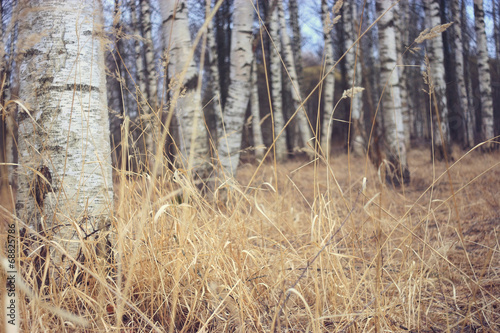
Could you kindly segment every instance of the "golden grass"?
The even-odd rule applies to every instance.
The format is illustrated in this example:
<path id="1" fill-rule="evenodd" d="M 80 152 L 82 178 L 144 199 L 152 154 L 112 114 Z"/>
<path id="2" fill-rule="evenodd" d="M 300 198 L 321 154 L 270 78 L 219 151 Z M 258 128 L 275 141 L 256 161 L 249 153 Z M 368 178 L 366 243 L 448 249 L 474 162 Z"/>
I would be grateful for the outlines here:
<path id="1" fill-rule="evenodd" d="M 364 175 L 365 159 L 352 157 L 349 171 L 346 154 L 338 154 L 330 162 L 336 182 L 322 162 L 306 164 L 298 160 L 278 166 L 277 174 L 271 165 L 264 165 L 247 189 L 256 166 L 248 164 L 241 167 L 237 179 L 226 186 L 227 201 L 206 201 L 178 171 L 153 184 L 146 178 L 130 178 L 116 184 L 116 225 L 118 232 L 118 250 L 113 271 L 97 256 L 85 263 L 83 280 L 70 283 L 62 290 L 52 281 L 49 292 L 40 297 L 20 297 L 21 331 L 41 332 L 62 331 L 100 332 L 105 331 L 139 332 L 147 331 L 174 332 L 269 332 L 274 327 L 279 332 L 403 331 L 456 331 L 461 327 L 491 331 L 500 330 L 499 306 L 500 288 L 498 221 L 500 214 L 498 154 L 482 155 L 473 151 L 450 169 L 460 220 L 456 218 L 447 177 L 433 183 L 432 163 L 427 151 L 415 150 L 410 153 L 412 184 L 404 189 L 395 190 L 380 183 L 377 171 L 372 168 Z M 86 329 L 63 317 L 58 309 L 65 309 L 88 322 Z M 434 165 L 436 178 L 446 170 L 443 163 Z M 154 186 L 152 200 L 145 200 L 147 186 Z M 315 261 L 310 261 L 333 236 L 333 242 L 324 249 Z M 358 196 L 363 176 L 367 178 L 366 190 Z M 294 288 L 290 290 L 309 263 L 310 267 Z M 181 202 L 183 190 L 187 201 Z M 282 300 L 289 293 L 285 306 Z"/>

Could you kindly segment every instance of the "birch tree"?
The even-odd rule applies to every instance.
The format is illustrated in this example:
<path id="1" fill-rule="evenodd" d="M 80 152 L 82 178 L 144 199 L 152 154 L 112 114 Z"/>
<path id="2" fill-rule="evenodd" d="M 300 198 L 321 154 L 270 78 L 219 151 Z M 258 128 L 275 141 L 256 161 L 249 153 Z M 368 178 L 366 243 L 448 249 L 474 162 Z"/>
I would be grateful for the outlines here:
<path id="1" fill-rule="evenodd" d="M 252 132 L 254 140 L 255 151 L 255 155 L 257 159 L 262 159 L 265 152 L 265 148 L 263 140 L 261 127 L 260 120 L 261 122 L 259 104 L 258 87 L 257 80 L 258 76 L 256 59 L 254 54 L 252 63 L 251 82 L 251 102 L 252 128 Z"/>
<path id="2" fill-rule="evenodd" d="M 395 22 L 395 26 L 398 31 L 396 35 L 396 40 L 397 60 L 400 83 L 401 105 L 402 110 L 403 124 L 405 132 L 405 144 L 408 149 L 410 146 L 410 111 L 408 103 L 408 93 L 406 84 L 408 75 L 407 74 L 408 71 L 403 62 L 405 51 L 406 37 L 408 33 L 409 11 L 409 5 L 408 1 L 402 1 L 397 5 L 398 14 L 394 16 Z"/>
<path id="3" fill-rule="evenodd" d="M 437 160 L 443 160 L 445 157 L 445 150 L 449 157 L 451 152 L 449 138 L 448 109 L 446 95 L 446 88 L 443 47 L 442 34 L 438 33 L 434 38 L 430 39 L 428 48 L 429 52 L 430 67 L 431 81 L 431 91 L 433 100 L 431 104 L 431 108 L 433 117 L 433 135 L 434 155 Z M 428 29 L 442 24 L 441 23 L 439 0 L 425 0 L 426 19 L 428 20 Z"/>
<path id="4" fill-rule="evenodd" d="M 474 0 L 475 27 L 476 35 L 478 59 L 478 65 L 479 85 L 481 105 L 482 126 L 481 129 L 482 140 L 487 140 L 494 137 L 494 127 L 493 108 L 491 82 L 491 77 L 489 67 L 489 61 L 486 38 L 484 18 L 483 1 L 481 0 Z M 485 146 L 485 150 L 491 150 L 495 148 L 495 144 L 491 142 Z"/>
<path id="5" fill-rule="evenodd" d="M 343 6 L 343 18 L 345 37 L 345 50 L 352 48 L 346 55 L 345 59 L 346 63 L 346 74 L 347 89 L 353 88 L 355 86 L 360 86 L 361 78 L 361 68 L 360 63 L 361 59 L 357 58 L 358 45 L 353 45 L 357 37 L 357 30 L 358 26 L 356 22 L 357 15 L 356 4 L 355 2 L 346 1 Z M 350 139 L 352 143 L 352 148 L 355 155 L 362 156 L 366 148 L 362 131 L 363 130 L 362 121 L 363 114 L 362 109 L 362 93 L 352 95 L 349 100 L 351 104 L 350 108 L 352 125 L 351 128 Z"/>
<path id="6" fill-rule="evenodd" d="M 235 0 L 234 4 L 233 25 L 230 56 L 231 60 L 230 75 L 230 82 L 227 101 L 224 109 L 223 118 L 223 132 L 219 139 L 219 157 L 223 168 L 227 174 L 235 176 L 239 160 L 245 112 L 250 98 L 250 76 L 253 56 L 252 49 L 252 28 L 254 12 L 252 2 L 248 0 Z"/>
<path id="7" fill-rule="evenodd" d="M 321 142 L 323 152 L 328 156 L 330 149 L 331 131 L 333 124 L 332 117 L 333 119 L 334 105 L 334 83 L 335 79 L 333 70 L 328 74 L 334 63 L 333 58 L 333 50 L 332 39 L 330 33 L 332 29 L 332 21 L 330 17 L 327 0 L 322 0 L 321 5 L 321 16 L 323 32 L 324 46 L 324 57 L 325 61 L 324 66 L 324 72 L 328 73 L 324 79 L 323 88 L 323 106 L 324 114 L 322 123 Z"/>
<path id="8" fill-rule="evenodd" d="M 293 42 L 292 46 L 295 66 L 297 74 L 298 80 L 299 82 L 303 82 L 302 53 L 301 49 L 302 45 L 302 40 L 299 21 L 298 5 L 297 0 L 289 0 L 290 25 L 291 25 L 293 36 Z"/>
<path id="9" fill-rule="evenodd" d="M 271 40 L 270 65 L 271 78 L 272 112 L 272 119 L 274 123 L 274 137 L 272 137 L 277 140 L 275 144 L 276 158 L 279 161 L 284 161 L 287 156 L 286 132 L 284 130 L 285 121 L 282 106 L 282 65 L 279 55 L 281 52 L 281 47 L 279 31 L 278 14 L 278 8 L 275 4 L 272 8 L 271 18 L 269 26 Z M 281 132 L 281 135 L 276 139 L 276 138 Z"/>
<path id="10" fill-rule="evenodd" d="M 179 97 L 171 99 L 175 109 L 177 120 L 179 124 L 179 141 L 177 145 L 179 164 L 203 177 L 208 168 L 207 162 L 208 152 L 207 132 L 205 128 L 202 110 L 200 90 L 196 88 L 199 74 L 195 63 L 190 55 L 192 46 L 189 28 L 187 0 L 169 0 L 160 2 L 161 13 L 163 20 L 163 34 L 169 55 L 168 60 L 168 77 L 173 87 L 172 94 Z"/>
<path id="11" fill-rule="evenodd" d="M 384 125 L 384 132 L 385 150 L 387 163 L 386 174 L 386 179 L 391 182 L 396 186 L 409 183 L 410 179 L 410 173 L 407 162 L 406 149 L 405 144 L 403 120 L 401 112 L 401 102 L 398 71 L 396 69 L 397 61 L 395 29 L 393 22 L 393 11 L 391 10 L 381 17 L 378 23 L 378 27 L 380 58 L 381 67 L 380 74 L 380 81 L 385 87 L 382 98 L 382 113 Z M 376 5 L 377 15 L 380 17 L 390 7 L 391 3 L 384 0 L 377 0 Z"/>
<path id="12" fill-rule="evenodd" d="M 24 106 L 19 116 L 19 184 L 16 207 L 20 220 L 28 222 L 29 228 L 25 231 L 21 231 L 30 256 L 43 263 L 49 252 L 57 269 L 68 268 L 67 254 L 76 260 L 93 250 L 83 240 L 101 233 L 109 224 L 113 200 L 108 119 L 102 36 L 101 6 L 98 1 L 69 0 L 64 2 L 53 0 L 23 0 L 19 2 L 20 14 L 19 26 L 20 78 L 20 97 Z M 51 241 L 56 242 L 65 250 L 65 254 L 56 249 L 47 249 L 47 245 L 38 243 L 38 235 L 42 235 Z"/>
<path id="13" fill-rule="evenodd" d="M 283 7 L 282 0 L 277 0 L 278 14 L 278 18 L 280 27 L 282 46 L 282 55 L 287 70 L 288 78 L 286 81 L 286 86 L 290 87 L 293 103 L 293 111 L 296 111 L 302 102 L 300 86 L 296 70 L 291 43 L 287 30 Z M 298 133 L 300 137 L 300 144 L 298 138 L 294 138 L 294 149 L 304 148 L 307 149 L 307 143 L 312 136 L 309 124 L 307 118 L 307 113 L 303 105 L 296 115 L 298 126 Z"/>

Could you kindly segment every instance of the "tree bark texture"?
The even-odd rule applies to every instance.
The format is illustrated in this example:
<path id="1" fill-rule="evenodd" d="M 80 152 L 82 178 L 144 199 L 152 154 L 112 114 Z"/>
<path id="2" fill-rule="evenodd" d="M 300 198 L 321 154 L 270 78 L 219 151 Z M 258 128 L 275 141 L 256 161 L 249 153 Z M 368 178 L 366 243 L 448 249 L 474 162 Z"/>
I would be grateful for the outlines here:
<path id="1" fill-rule="evenodd" d="M 428 41 L 429 50 L 430 70 L 432 86 L 432 98 L 434 99 L 431 104 L 433 119 L 432 125 L 433 133 L 434 155 L 437 160 L 443 160 L 446 153 L 449 157 L 451 153 L 450 144 L 450 140 L 448 120 L 448 108 L 446 94 L 446 87 L 442 33 Z M 427 27 L 430 28 L 441 25 L 440 9 L 439 0 L 425 0 L 425 4 L 426 18 L 428 21 Z"/>
<path id="2" fill-rule="evenodd" d="M 476 33 L 476 38 L 478 54 L 477 53 L 478 61 L 479 87 L 480 92 L 482 124 L 481 131 L 482 141 L 494 138 L 494 126 L 493 107 L 491 81 L 491 77 L 489 65 L 489 59 L 487 47 L 484 18 L 483 1 L 481 0 L 474 0 L 475 27 Z M 490 143 L 485 146 L 486 150 L 494 149 L 495 145 L 494 143 Z"/>
<path id="3" fill-rule="evenodd" d="M 282 105 L 282 64 L 279 55 L 281 52 L 281 48 L 278 17 L 278 6 L 272 6 L 271 21 L 270 19 L 269 27 L 271 39 L 270 54 L 269 53 L 270 60 L 272 107 L 272 117 L 274 124 L 274 135 L 273 140 L 276 140 L 275 146 L 276 158 L 280 162 L 286 160 L 287 154 L 286 131 L 284 129 L 285 122 Z M 279 133 L 282 132 L 280 136 L 276 139 Z"/>
<path id="4" fill-rule="evenodd" d="M 323 87 L 323 116 L 321 138 L 321 143 L 324 154 L 329 155 L 333 124 L 334 102 L 334 84 L 335 82 L 334 71 L 331 71 L 324 80 Z M 331 27 L 328 26 L 330 11 L 329 13 L 328 3 L 326 0 L 322 0 L 321 7 L 321 15 L 323 31 L 324 45 L 324 59 L 325 57 L 324 72 L 327 73 L 332 68 L 334 63 L 333 56 L 333 47 L 331 35 Z"/>
<path id="5" fill-rule="evenodd" d="M 222 167 L 227 174 L 235 176 L 239 160 L 244 120 L 250 96 L 250 77 L 253 57 L 252 48 L 252 28 L 254 12 L 252 2 L 245 0 L 235 0 L 234 4 L 235 8 L 233 16 L 233 27 L 231 41 L 231 52 L 230 83 L 227 101 L 224 109 L 223 118 L 224 123 L 222 135 L 219 139 L 219 156 Z"/>
<path id="6" fill-rule="evenodd" d="M 396 41 L 395 28 L 393 22 L 393 10 L 389 10 L 378 22 L 378 30 L 381 68 L 380 79 L 381 84 L 387 88 L 383 91 L 382 102 L 382 113 L 384 125 L 384 135 L 386 158 L 388 165 L 386 169 L 386 179 L 396 186 L 409 183 L 410 179 L 410 173 L 407 162 L 403 121 L 401 110 L 401 102 L 398 71 L 396 67 L 397 63 Z M 384 0 L 377 0 L 376 5 L 377 15 L 380 16 L 390 7 L 391 3 Z"/>
<path id="7" fill-rule="evenodd" d="M 168 0 L 160 2 L 161 13 L 163 20 L 163 34 L 168 55 L 168 78 L 172 87 L 172 94 L 180 90 L 181 94 L 177 100 L 171 100 L 175 105 L 176 118 L 179 124 L 179 140 L 177 144 L 178 162 L 183 168 L 195 173 L 200 173 L 199 176 L 204 177 L 208 168 L 207 164 L 208 150 L 207 132 L 201 102 L 201 96 L 197 86 L 199 72 L 193 59 L 189 60 L 192 46 L 189 28 L 187 0 Z"/>
<path id="8" fill-rule="evenodd" d="M 16 206 L 19 218 L 29 224 L 28 236 L 36 242 L 38 233 L 61 245 L 69 256 L 78 259 L 90 249 L 82 250 L 81 246 L 88 237 L 94 237 L 96 231 L 103 229 L 109 219 L 113 205 L 113 186 L 111 172 L 109 130 L 104 63 L 103 35 L 101 18 L 102 8 L 98 1 L 64 0 L 24 0 L 19 3 L 20 9 L 19 36 L 19 51 L 22 56 L 20 66 L 20 97 L 26 109 L 19 113 L 19 187 Z M 57 268 L 67 268 L 70 261 L 65 259 L 65 255 L 57 250 L 50 249 L 51 257 Z M 47 245 L 33 245 L 29 251 L 37 251 L 42 258 L 47 252 Z M 38 254 L 28 253 L 35 258 Z"/>

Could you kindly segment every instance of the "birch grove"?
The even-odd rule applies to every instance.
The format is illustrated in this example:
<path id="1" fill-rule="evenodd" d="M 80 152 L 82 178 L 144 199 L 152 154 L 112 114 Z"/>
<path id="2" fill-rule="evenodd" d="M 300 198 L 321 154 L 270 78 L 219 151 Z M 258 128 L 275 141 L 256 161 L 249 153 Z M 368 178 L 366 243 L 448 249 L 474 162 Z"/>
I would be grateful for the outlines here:
<path id="1" fill-rule="evenodd" d="M 110 149 L 103 48 L 102 34 L 101 7 L 98 1 L 41 1 L 25 0 L 20 2 L 19 49 L 23 56 L 20 65 L 20 96 L 23 106 L 19 118 L 19 183 L 16 207 L 19 218 L 29 225 L 24 234 L 24 242 L 30 255 L 41 263 L 50 255 L 56 269 L 63 273 L 72 262 L 68 257 L 79 260 L 89 251 L 97 251 L 91 246 L 81 249 L 84 240 L 104 232 L 110 225 L 111 210 L 113 206 L 113 185 L 111 175 Z M 64 251 L 40 242 L 42 236 L 60 245 Z M 40 31 L 47 32 L 40 37 Z"/>

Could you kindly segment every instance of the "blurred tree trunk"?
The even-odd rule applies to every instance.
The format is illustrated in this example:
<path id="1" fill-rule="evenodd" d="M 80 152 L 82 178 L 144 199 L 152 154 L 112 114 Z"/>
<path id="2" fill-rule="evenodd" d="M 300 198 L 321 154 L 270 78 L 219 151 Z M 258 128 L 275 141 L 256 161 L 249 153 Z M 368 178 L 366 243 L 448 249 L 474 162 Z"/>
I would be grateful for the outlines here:
<path id="1" fill-rule="evenodd" d="M 408 45 L 406 37 L 409 29 L 407 25 L 409 21 L 408 15 L 409 11 L 408 9 L 409 5 L 408 1 L 401 1 L 396 8 L 398 12 L 397 15 L 394 15 L 395 21 L 395 26 L 397 30 L 396 40 L 398 72 L 400 81 L 401 105 L 401 111 L 403 119 L 403 123 L 405 136 L 405 144 L 408 150 L 410 146 L 410 110 L 408 104 L 408 92 L 406 87 L 407 75 L 407 70 L 404 64 L 405 45 Z"/>
<path id="2" fill-rule="evenodd" d="M 287 71 L 285 75 L 285 86 L 290 89 L 293 102 L 293 108 L 292 112 L 296 111 L 302 102 L 300 84 L 297 74 L 293 57 L 291 42 L 287 30 L 283 7 L 282 0 L 277 0 L 279 28 L 281 33 L 282 49 L 283 50 L 282 55 Z M 293 149 L 298 151 L 301 147 L 307 149 L 307 143 L 312 136 L 309 124 L 307 118 L 307 113 L 305 108 L 303 105 L 296 115 L 298 128 L 298 133 L 300 137 L 293 138 L 294 145 Z"/>
<path id="3" fill-rule="evenodd" d="M 450 156 L 451 149 L 448 120 L 448 108 L 446 94 L 446 88 L 443 45 L 442 34 L 438 34 L 437 36 L 428 41 L 429 49 L 430 73 L 432 76 L 430 79 L 432 83 L 432 95 L 431 112 L 433 116 L 433 121 L 432 125 L 433 131 L 434 157 L 438 160 L 444 160 L 445 155 Z M 428 21 L 427 28 L 431 28 L 436 26 L 441 25 L 441 21 L 439 0 L 425 0 L 425 5 L 426 17 Z"/>
<path id="4" fill-rule="evenodd" d="M 281 52 L 281 46 L 279 33 L 278 12 L 278 7 L 275 2 L 273 6 L 271 6 L 271 19 L 269 25 L 271 39 L 270 43 L 271 43 L 270 61 L 272 106 L 272 118 L 274 125 L 274 131 L 273 140 L 277 139 L 275 145 L 276 159 L 281 162 L 285 160 L 287 156 L 286 131 L 284 130 L 285 121 L 282 106 L 282 64 L 279 55 Z M 282 132 L 280 136 L 276 139 L 279 133 Z"/>
<path id="5" fill-rule="evenodd" d="M 213 19 L 209 23 L 207 31 L 207 40 L 208 68 L 212 84 L 210 85 L 211 99 L 212 99 L 211 103 L 213 107 L 214 116 L 216 120 L 216 127 L 219 128 L 222 123 L 222 111 L 221 96 L 220 83 L 218 51 L 218 46 L 216 42 L 215 29 L 214 31 Z M 210 5 L 211 1 L 207 0 L 206 7 L 206 17 L 207 17 L 211 9 Z M 213 134 L 214 143 L 215 142 L 214 146 L 217 147 L 218 137 L 217 129 Z"/>
<path id="6" fill-rule="evenodd" d="M 138 169 L 149 169 L 150 167 L 148 163 L 153 155 L 152 138 L 151 128 L 148 121 L 150 117 L 151 112 L 148 102 L 146 79 L 146 66 L 143 51 L 144 47 L 141 47 L 142 40 L 141 25 L 137 18 L 137 11 L 136 0 L 129 0 L 129 3 L 131 15 L 132 28 L 134 36 L 134 50 L 136 70 L 135 81 L 135 94 L 137 105 L 139 123 L 140 121 L 139 145 L 138 149 L 141 154 L 139 161 L 137 161 L 144 165 Z"/>
<path id="7" fill-rule="evenodd" d="M 410 171 L 408 167 L 405 143 L 403 120 L 401 110 L 401 101 L 398 71 L 396 69 L 397 61 L 395 29 L 393 22 L 394 9 L 390 9 L 378 22 L 379 45 L 381 66 L 380 83 L 382 86 L 386 86 L 382 98 L 382 113 L 384 124 L 384 133 L 386 158 L 388 161 L 386 168 L 386 179 L 395 186 L 403 184 L 408 184 L 410 180 Z M 377 0 L 376 7 L 378 16 L 382 15 L 390 6 L 390 2 L 383 0 Z"/>
<path id="8" fill-rule="evenodd" d="M 467 95 L 465 82 L 464 53 L 462 42 L 462 32 L 460 14 L 460 4 L 464 2 L 457 0 L 451 2 L 451 9 L 454 23 L 452 27 L 454 35 L 453 41 L 454 45 L 455 67 L 454 66 L 458 98 L 455 105 L 460 109 L 456 111 L 462 116 L 463 125 L 462 130 L 464 133 L 462 145 L 465 148 L 469 148 L 474 144 L 473 129 L 473 123 L 471 115 L 471 110 L 469 110 L 467 102 Z"/>
<path id="9" fill-rule="evenodd" d="M 490 139 L 494 136 L 494 130 L 493 107 L 492 97 L 491 78 L 489 64 L 489 60 L 486 37 L 484 20 L 483 1 L 481 0 L 474 0 L 475 27 L 476 33 L 476 38 L 478 54 L 478 65 L 479 85 L 481 105 L 481 114 L 482 118 L 481 137 L 482 141 Z M 484 150 L 491 150 L 498 146 L 491 142 L 484 146 Z"/>
<path id="10" fill-rule="evenodd" d="M 333 121 L 331 118 L 333 117 L 334 97 L 334 85 L 335 81 L 334 72 L 333 70 L 324 78 L 323 89 L 323 115 L 321 139 L 321 144 L 323 152 L 326 156 L 329 156 L 330 150 L 330 143 L 332 135 L 331 129 L 333 128 Z M 324 73 L 327 73 L 332 67 L 334 63 L 333 58 L 333 48 L 331 34 L 330 35 L 332 29 L 329 9 L 327 0 L 322 0 L 321 5 L 321 15 L 324 43 L 324 57 L 325 61 L 324 66 Z"/>
<path id="11" fill-rule="evenodd" d="M 150 0 L 140 0 L 140 23 L 141 35 L 143 38 L 143 53 L 141 53 L 144 63 L 144 69 L 145 91 L 148 103 L 146 112 L 147 118 L 145 132 L 146 145 L 148 152 L 148 157 L 152 157 L 156 152 L 156 146 L 160 139 L 159 135 L 160 135 L 161 114 L 159 111 L 157 87 L 158 75 L 155 67 L 154 56 L 154 50 L 152 36 L 151 9 Z"/>
<path id="12" fill-rule="evenodd" d="M 75 0 L 69 1 L 24 0 L 20 2 L 19 40 L 21 53 L 20 74 L 20 99 L 29 112 L 19 114 L 19 187 L 16 206 L 19 218 L 31 226 L 25 233 L 24 244 L 37 252 L 34 256 L 42 265 L 48 254 L 47 244 L 38 244 L 38 233 L 57 243 L 66 250 L 66 254 L 50 248 L 51 261 L 61 270 L 67 269 L 72 262 L 66 259 L 68 255 L 82 261 L 84 253 L 95 253 L 96 249 L 92 247 L 81 249 L 82 239 L 105 234 L 113 204 L 113 184 L 111 174 L 110 149 L 103 47 L 98 36 L 102 34 L 102 8 L 99 2 Z M 40 31 L 51 31 L 41 38 Z"/>
<path id="13" fill-rule="evenodd" d="M 360 63 L 361 59 L 357 56 L 359 45 L 353 45 L 357 38 L 357 33 L 359 25 L 359 21 L 357 18 L 357 10 L 355 2 L 346 1 L 343 6 L 343 20 L 345 36 L 344 45 L 344 51 L 353 46 L 351 50 L 346 55 L 345 61 L 346 71 L 346 88 L 349 89 L 361 85 L 361 67 Z M 351 125 L 348 145 L 355 155 L 362 156 L 365 152 L 365 143 L 363 129 L 361 122 L 363 117 L 362 102 L 362 94 L 359 93 L 349 96 Z"/>
<path id="14" fill-rule="evenodd" d="M 230 57 L 231 61 L 230 79 L 231 83 L 229 87 L 228 96 L 224 110 L 223 117 L 223 126 L 218 145 L 220 162 L 224 170 L 228 175 L 235 176 L 237 167 L 239 162 L 243 126 L 246 112 L 250 96 L 250 76 L 251 72 L 253 55 L 252 50 L 252 28 L 254 12 L 252 2 L 245 0 L 235 0 L 234 4 L 233 25 Z"/>
<path id="15" fill-rule="evenodd" d="M 189 30 L 188 7 L 186 0 L 160 2 L 161 13 L 163 20 L 163 35 L 169 56 L 168 69 L 168 78 L 173 87 L 171 93 L 171 102 L 175 107 L 176 116 L 179 126 L 179 141 L 177 145 L 178 161 L 184 169 L 188 169 L 190 173 L 199 173 L 199 177 L 205 177 L 208 170 L 207 158 L 208 154 L 207 132 L 205 128 L 200 92 L 197 86 L 199 73 L 194 60 L 190 58 L 192 44 Z"/>
<path id="16" fill-rule="evenodd" d="M 468 137 L 470 146 L 474 146 L 476 142 L 475 136 L 477 132 L 476 127 L 476 112 L 474 104 L 472 82 L 470 71 L 471 69 L 470 56 L 471 58 L 470 45 L 470 36 L 467 30 L 467 20 L 466 5 L 465 1 L 462 1 L 460 11 L 460 23 L 463 52 L 464 62 L 463 60 L 464 72 L 464 79 L 466 88 L 467 102 L 466 106 L 467 110 L 467 137 Z"/>
<path id="17" fill-rule="evenodd" d="M 265 153 L 265 148 L 263 140 L 262 131 L 260 122 L 261 120 L 260 115 L 259 100 L 257 80 L 258 76 L 257 68 L 257 64 L 255 52 L 252 63 L 251 82 L 251 101 L 252 129 L 253 136 L 255 149 L 255 155 L 257 159 L 262 159 Z"/>
<path id="18" fill-rule="evenodd" d="M 292 44 L 294 60 L 298 81 L 302 83 L 303 81 L 303 75 L 302 54 L 301 50 L 302 44 L 302 38 L 300 29 L 298 9 L 298 5 L 297 0 L 289 0 L 290 24 L 292 29 L 293 37 L 293 44 Z"/>

